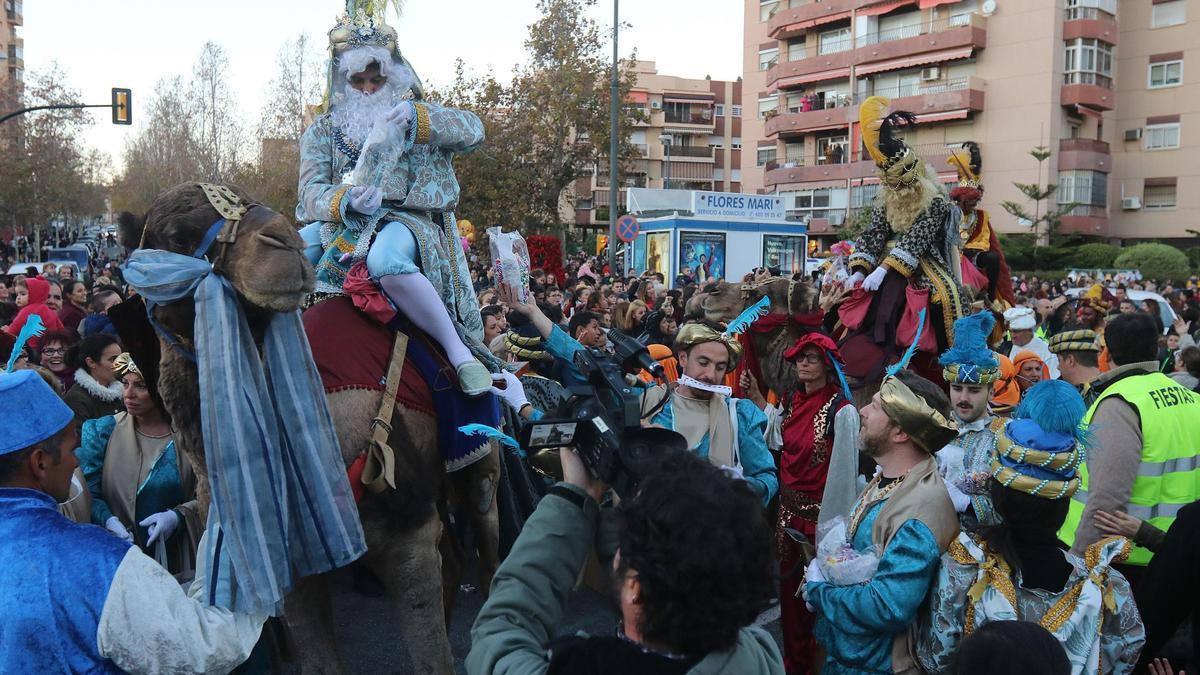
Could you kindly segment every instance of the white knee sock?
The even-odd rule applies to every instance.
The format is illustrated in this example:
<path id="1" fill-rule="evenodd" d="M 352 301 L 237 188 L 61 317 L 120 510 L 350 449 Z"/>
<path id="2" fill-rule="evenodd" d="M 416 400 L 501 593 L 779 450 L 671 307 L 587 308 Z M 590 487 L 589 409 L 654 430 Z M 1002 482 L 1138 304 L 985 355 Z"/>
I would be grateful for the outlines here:
<path id="1" fill-rule="evenodd" d="M 393 303 L 412 323 L 425 332 L 442 346 L 450 363 L 456 367 L 476 359 L 463 343 L 448 313 L 447 307 L 428 279 L 420 273 L 386 275 L 379 280 L 383 290 Z"/>

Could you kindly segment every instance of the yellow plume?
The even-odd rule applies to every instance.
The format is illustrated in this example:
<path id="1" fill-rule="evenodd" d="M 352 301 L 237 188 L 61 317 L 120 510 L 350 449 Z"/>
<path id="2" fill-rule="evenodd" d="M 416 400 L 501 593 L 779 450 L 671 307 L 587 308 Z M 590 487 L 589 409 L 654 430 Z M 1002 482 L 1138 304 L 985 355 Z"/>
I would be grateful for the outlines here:
<path id="1" fill-rule="evenodd" d="M 978 176 L 971 170 L 970 153 L 967 149 L 960 149 L 952 152 L 946 161 L 956 168 L 960 181 L 970 180 L 978 182 Z"/>
<path id="2" fill-rule="evenodd" d="M 886 158 L 879 148 L 880 131 L 887 107 L 891 103 L 888 98 L 881 96 L 871 96 L 860 105 L 860 124 L 863 142 L 872 158 L 879 165 L 883 164 Z"/>

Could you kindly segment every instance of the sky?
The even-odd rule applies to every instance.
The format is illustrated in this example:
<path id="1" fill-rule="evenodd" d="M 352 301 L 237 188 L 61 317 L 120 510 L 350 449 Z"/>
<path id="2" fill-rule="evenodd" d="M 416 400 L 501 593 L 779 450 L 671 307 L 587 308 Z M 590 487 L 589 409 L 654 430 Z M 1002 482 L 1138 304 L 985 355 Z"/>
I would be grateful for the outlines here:
<path id="1" fill-rule="evenodd" d="M 107 103 L 111 86 L 133 89 L 134 126 L 113 126 L 107 108 L 94 112 L 96 123 L 84 133 L 86 143 L 111 155 L 118 171 L 125 139 L 136 133 L 145 101 L 159 79 L 189 74 L 206 40 L 222 44 L 230 62 L 231 86 L 239 101 L 239 114 L 246 123 L 257 122 L 265 88 L 272 76 L 274 60 L 283 43 L 305 32 L 324 56 L 326 34 L 345 5 L 337 0 L 208 0 L 197 2 L 174 0 L 25 0 L 22 34 L 27 74 L 57 62 L 86 103 Z M 523 57 L 528 25 L 537 19 L 536 0 L 405 0 L 403 18 L 390 15 L 389 21 L 397 30 L 402 50 L 427 86 L 451 83 L 455 59 L 462 58 L 471 71 L 506 76 Z M 734 79 L 741 75 L 743 3 L 737 0 L 625 0 L 620 6 L 622 20 L 633 25 L 619 34 L 622 57 L 636 48 L 639 59 L 656 61 L 659 73 L 695 78 Z M 603 25 L 611 25 L 614 0 L 599 0 L 592 13 Z"/>

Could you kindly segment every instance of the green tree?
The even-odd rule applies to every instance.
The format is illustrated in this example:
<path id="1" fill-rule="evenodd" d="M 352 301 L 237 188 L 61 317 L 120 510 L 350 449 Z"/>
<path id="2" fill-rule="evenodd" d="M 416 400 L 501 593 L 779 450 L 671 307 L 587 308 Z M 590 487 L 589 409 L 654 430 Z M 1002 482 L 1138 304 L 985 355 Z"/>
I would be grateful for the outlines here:
<path id="1" fill-rule="evenodd" d="M 1113 267 L 1113 263 L 1121 252 L 1120 248 L 1111 244 L 1094 242 L 1081 245 L 1073 249 L 1070 258 L 1070 264 L 1075 267 L 1100 269 Z"/>
<path id="2" fill-rule="evenodd" d="M 1114 262 L 1114 267 L 1121 269 L 1138 269 L 1148 278 L 1163 280 L 1175 280 L 1186 279 L 1190 270 L 1190 263 L 1186 254 L 1175 247 L 1160 243 L 1143 243 L 1124 249 Z"/>
<path id="3" fill-rule="evenodd" d="M 1054 183 L 1040 184 L 1042 177 L 1042 166 L 1052 153 L 1044 146 L 1039 146 L 1028 152 L 1038 163 L 1038 183 L 1013 183 L 1033 204 L 1031 212 L 1027 206 L 1011 201 L 1001 201 L 1002 208 L 1021 222 L 1026 223 L 1030 230 L 1036 237 L 1038 245 L 1046 245 L 1053 244 L 1063 216 L 1068 214 L 1079 204 L 1074 202 L 1060 205 L 1056 208 L 1051 208 L 1052 202 L 1043 209 L 1042 202 L 1050 200 L 1057 190 L 1058 185 Z"/>

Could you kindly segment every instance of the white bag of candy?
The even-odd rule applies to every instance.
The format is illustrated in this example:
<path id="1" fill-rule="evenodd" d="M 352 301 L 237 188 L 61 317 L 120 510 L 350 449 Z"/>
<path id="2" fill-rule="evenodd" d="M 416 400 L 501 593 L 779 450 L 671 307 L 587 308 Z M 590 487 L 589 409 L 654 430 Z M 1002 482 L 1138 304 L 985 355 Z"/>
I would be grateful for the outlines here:
<path id="1" fill-rule="evenodd" d="M 505 233 L 500 226 L 493 226 L 486 230 L 489 240 L 490 253 L 497 287 L 508 284 L 518 289 L 522 303 L 529 297 L 530 257 L 526 243 L 522 236 L 516 232 Z"/>
<path id="2" fill-rule="evenodd" d="M 835 585 L 845 586 L 866 582 L 872 578 L 880 561 L 873 545 L 865 552 L 858 552 L 852 545 L 849 539 L 846 518 L 840 516 L 818 526 L 818 540 L 816 558 L 826 580 Z"/>

